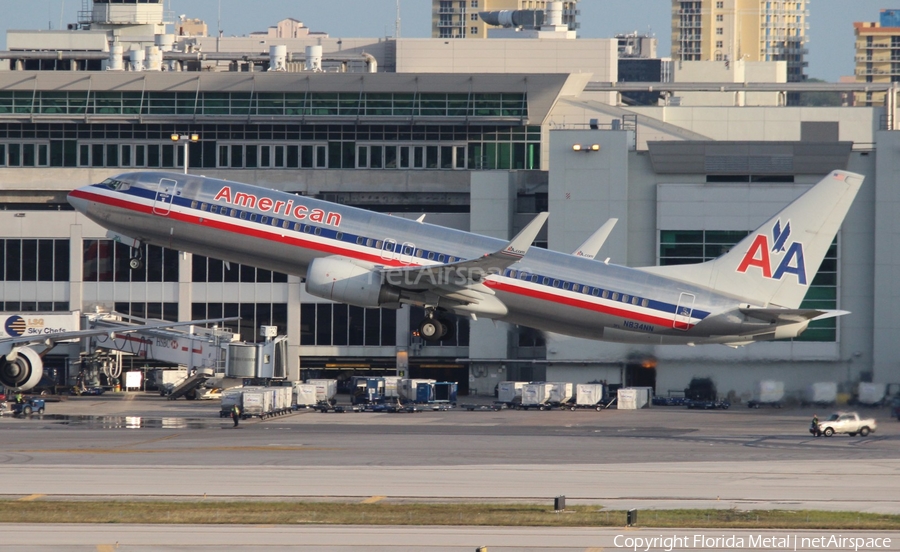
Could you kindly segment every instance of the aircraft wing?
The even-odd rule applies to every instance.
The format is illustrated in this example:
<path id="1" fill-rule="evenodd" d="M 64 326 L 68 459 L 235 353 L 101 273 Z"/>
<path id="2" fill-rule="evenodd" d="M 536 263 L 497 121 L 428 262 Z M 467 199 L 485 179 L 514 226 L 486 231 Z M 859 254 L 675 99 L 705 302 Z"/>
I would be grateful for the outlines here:
<path id="1" fill-rule="evenodd" d="M 572 255 L 593 259 L 599 251 L 602 246 L 605 242 L 618 220 L 617 218 L 611 218 L 605 223 L 574 251 Z"/>
<path id="2" fill-rule="evenodd" d="M 752 308 L 741 308 L 740 311 L 746 316 L 773 323 L 797 323 L 816 320 L 826 319 L 849 314 L 849 311 L 837 310 L 805 309 Z"/>
<path id="3" fill-rule="evenodd" d="M 43 345 L 47 348 L 52 347 L 56 342 L 93 336 L 119 334 L 145 330 L 176 327 L 190 325 L 198 325 L 236 320 L 240 318 L 232 317 L 228 318 L 222 318 L 176 322 L 161 321 L 157 323 L 134 325 L 117 325 L 109 327 L 34 335 L 11 337 L 0 337 L 0 356 L 5 356 L 15 352 L 16 348 L 29 345 Z"/>
<path id="4" fill-rule="evenodd" d="M 493 314 L 505 312 L 506 307 L 493 297 L 494 292 L 482 283 L 489 275 L 502 273 L 504 269 L 516 263 L 525 256 L 547 219 L 547 212 L 539 214 L 502 249 L 470 259 L 438 265 L 382 268 L 381 273 L 384 282 L 408 291 L 430 293 L 459 305 L 474 305 L 473 309 L 461 309 L 484 314 Z"/>

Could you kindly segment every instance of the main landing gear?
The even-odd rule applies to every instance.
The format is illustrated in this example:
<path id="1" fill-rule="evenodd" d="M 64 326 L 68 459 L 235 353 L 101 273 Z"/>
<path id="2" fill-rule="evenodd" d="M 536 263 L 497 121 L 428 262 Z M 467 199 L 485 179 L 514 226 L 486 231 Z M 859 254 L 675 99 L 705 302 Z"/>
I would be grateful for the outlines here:
<path id="1" fill-rule="evenodd" d="M 429 342 L 435 342 L 452 339 L 455 334 L 455 323 L 445 313 L 438 313 L 433 309 L 426 309 L 426 317 L 419 325 L 418 333 L 421 338 Z"/>
<path id="2" fill-rule="evenodd" d="M 130 269 L 135 270 L 140 270 L 143 266 L 143 243 L 137 242 L 130 248 L 131 256 L 129 260 L 129 265 Z"/>

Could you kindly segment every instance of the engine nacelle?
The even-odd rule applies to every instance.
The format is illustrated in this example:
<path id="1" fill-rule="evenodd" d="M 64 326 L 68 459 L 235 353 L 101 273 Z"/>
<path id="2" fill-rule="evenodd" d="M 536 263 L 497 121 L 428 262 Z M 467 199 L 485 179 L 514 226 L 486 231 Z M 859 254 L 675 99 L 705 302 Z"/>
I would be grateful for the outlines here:
<path id="1" fill-rule="evenodd" d="M 6 356 L 0 356 L 0 384 L 15 390 L 27 391 L 35 387 L 41 379 L 43 374 L 43 363 L 41 357 L 32 349 L 24 347 L 18 349 L 15 360 L 9 361 Z"/>
<path id="2" fill-rule="evenodd" d="M 400 290 L 383 282 L 379 273 L 367 267 L 358 265 L 350 259 L 343 257 L 326 257 L 313 260 L 308 269 L 306 279 L 306 289 L 309 294 L 342 303 L 371 308 L 400 305 Z"/>

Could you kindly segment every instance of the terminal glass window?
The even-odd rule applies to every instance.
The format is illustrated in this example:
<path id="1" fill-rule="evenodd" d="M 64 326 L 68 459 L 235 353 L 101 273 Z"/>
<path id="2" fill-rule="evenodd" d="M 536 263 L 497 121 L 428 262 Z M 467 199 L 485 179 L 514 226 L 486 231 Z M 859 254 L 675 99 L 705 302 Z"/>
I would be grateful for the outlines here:
<path id="1" fill-rule="evenodd" d="M 192 282 L 232 282 L 255 283 L 287 283 L 287 274 L 237 263 L 226 263 L 221 260 L 195 254 L 192 257 Z"/>
<path id="2" fill-rule="evenodd" d="M 68 239 L 0 239 L 0 281 L 68 281 L 70 260 Z"/>
<path id="3" fill-rule="evenodd" d="M 131 269 L 128 264 L 132 256 L 132 248 L 120 242 L 108 240 L 85 239 L 83 243 L 83 281 L 91 282 L 178 282 L 178 252 L 174 250 L 152 245 L 144 245 L 139 249 L 144 263 L 137 269 Z"/>
<path id="4" fill-rule="evenodd" d="M 178 303 L 146 302 L 116 302 L 114 306 L 115 311 L 124 314 L 141 318 L 166 320 L 167 321 L 178 321 Z"/>
<path id="5" fill-rule="evenodd" d="M 287 330 L 287 304 L 283 303 L 193 303 L 191 317 L 196 320 L 229 317 L 240 317 L 240 320 L 228 321 L 217 325 L 233 328 L 239 333 L 242 341 L 251 342 L 262 341 L 265 339 L 259 336 L 259 327 L 263 325 L 276 326 L 280 335 L 284 335 Z"/>
<path id="6" fill-rule="evenodd" d="M 659 261 L 660 266 L 700 263 L 714 259 L 729 251 L 741 240 L 750 233 L 745 231 L 699 231 L 661 231 Z M 800 307 L 833 310 L 838 308 L 837 294 L 838 288 L 838 239 L 836 238 L 829 249 Z M 833 342 L 837 340 L 837 317 L 811 322 L 807 330 L 793 340 L 800 341 Z"/>
<path id="7" fill-rule="evenodd" d="M 334 346 L 396 346 L 396 323 L 397 311 L 390 309 L 364 308 L 344 304 L 330 303 L 306 303 L 301 305 L 301 345 Z"/>

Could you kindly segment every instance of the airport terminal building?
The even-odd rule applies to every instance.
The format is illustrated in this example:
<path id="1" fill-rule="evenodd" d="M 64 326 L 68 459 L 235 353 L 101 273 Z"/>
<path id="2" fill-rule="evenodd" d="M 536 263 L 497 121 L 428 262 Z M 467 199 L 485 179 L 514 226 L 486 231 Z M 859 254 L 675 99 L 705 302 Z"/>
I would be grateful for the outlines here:
<path id="1" fill-rule="evenodd" d="M 518 70 L 519 62 L 503 57 L 493 73 L 460 71 L 463 46 L 454 46 L 455 72 L 201 71 L 90 71 L 11 63 L 0 74 L 0 298 L 5 312 L 91 310 L 98 307 L 171 320 L 241 315 L 240 337 L 255 341 L 259 325 L 276 325 L 289 339 L 290 379 L 403 372 L 408 376 L 459 382 L 462 390 L 489 395 L 498 381 L 513 379 L 650 385 L 660 394 L 683 389 L 693 377 L 712 377 L 721 393 L 748 398 L 758 380 L 781 379 L 790 393 L 819 381 L 837 381 L 849 391 L 857 381 L 900 382 L 900 362 L 894 356 L 896 285 L 900 256 L 897 133 L 892 131 L 892 107 L 679 106 L 623 107 L 616 104 L 614 56 L 617 41 L 609 39 L 592 72 L 550 70 L 535 62 L 536 71 Z M 128 269 L 129 248 L 108 239 L 104 230 L 67 207 L 66 192 L 120 173 L 143 169 L 182 171 L 249 183 L 405 217 L 509 239 L 540 211 L 550 210 L 549 222 L 537 245 L 570 252 L 610 217 L 619 221 L 597 258 L 630 267 L 695 262 L 716 257 L 835 168 L 862 173 L 867 179 L 807 296 L 806 306 L 847 310 L 852 314 L 818 323 L 797 339 L 742 347 L 625 345 L 575 339 L 495 322 L 457 317 L 453 340 L 430 344 L 413 335 L 422 309 L 369 309 L 330 303 L 306 294 L 301 278 L 150 246 L 142 270 Z M 379 67 L 391 66 L 391 57 L 413 46 L 384 45 Z"/>

